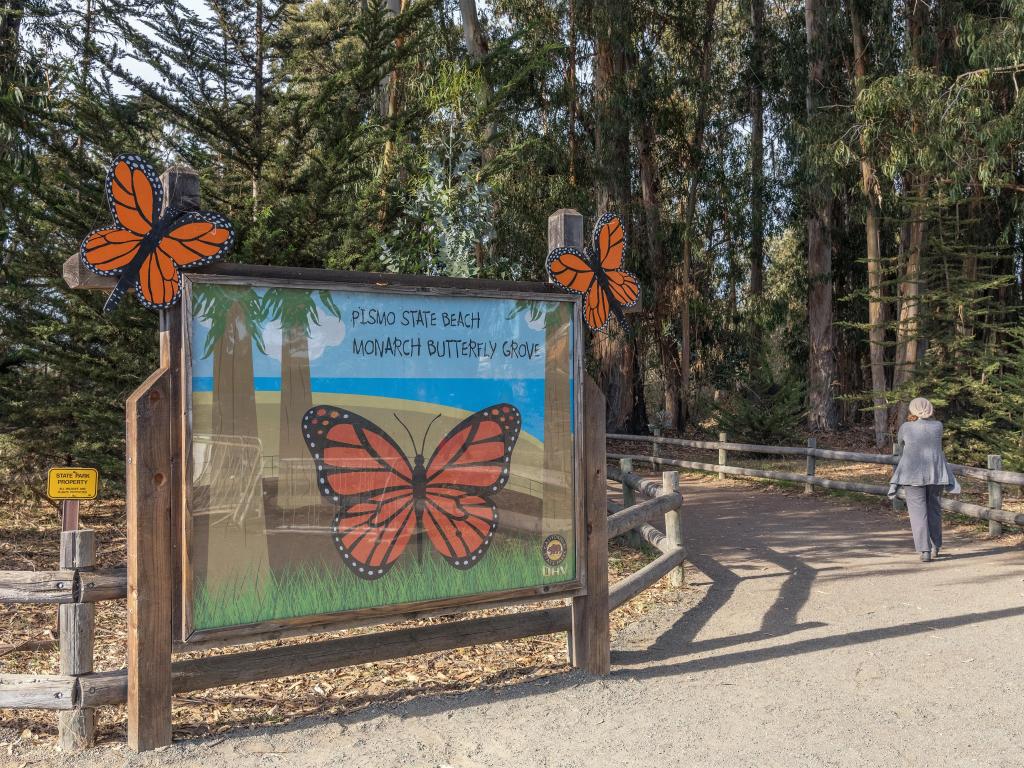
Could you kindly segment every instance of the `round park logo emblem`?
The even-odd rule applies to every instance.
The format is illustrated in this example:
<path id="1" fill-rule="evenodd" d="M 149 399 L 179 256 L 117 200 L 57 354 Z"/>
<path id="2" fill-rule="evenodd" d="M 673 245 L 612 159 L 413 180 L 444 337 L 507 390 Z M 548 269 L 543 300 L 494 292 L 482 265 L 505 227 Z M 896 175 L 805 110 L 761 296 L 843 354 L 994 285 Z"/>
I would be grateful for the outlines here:
<path id="1" fill-rule="evenodd" d="M 567 555 L 567 545 L 566 540 L 561 534 L 551 534 L 545 538 L 542 547 L 542 555 L 546 564 L 550 566 L 556 566 L 563 562 Z"/>

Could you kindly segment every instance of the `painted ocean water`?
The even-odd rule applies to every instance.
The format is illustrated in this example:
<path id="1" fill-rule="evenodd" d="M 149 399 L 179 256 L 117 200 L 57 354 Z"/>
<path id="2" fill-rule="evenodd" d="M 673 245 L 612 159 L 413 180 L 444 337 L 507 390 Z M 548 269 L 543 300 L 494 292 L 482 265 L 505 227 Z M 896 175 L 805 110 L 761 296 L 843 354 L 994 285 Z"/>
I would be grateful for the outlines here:
<path id="1" fill-rule="evenodd" d="M 544 379 L 469 379 L 427 378 L 417 379 L 312 377 L 312 391 L 383 397 L 432 403 L 473 411 L 498 403 L 506 402 L 516 406 L 523 415 L 523 428 L 539 440 L 544 440 Z M 280 391 L 281 377 L 258 377 L 254 378 L 256 391 Z M 193 391 L 208 392 L 213 390 L 213 377 L 193 377 Z"/>

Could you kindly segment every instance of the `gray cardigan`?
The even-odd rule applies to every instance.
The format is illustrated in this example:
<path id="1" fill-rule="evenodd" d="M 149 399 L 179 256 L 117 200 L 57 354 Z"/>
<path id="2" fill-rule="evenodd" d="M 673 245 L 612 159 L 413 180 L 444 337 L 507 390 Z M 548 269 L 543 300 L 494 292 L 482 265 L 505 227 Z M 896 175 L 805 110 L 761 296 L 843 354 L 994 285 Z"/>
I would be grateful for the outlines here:
<path id="1" fill-rule="evenodd" d="M 900 458 L 890 481 L 890 495 L 894 494 L 897 486 L 914 486 L 937 485 L 943 486 L 947 490 L 957 492 L 957 481 L 946 460 L 942 446 L 943 426 L 941 422 L 930 419 L 920 419 L 916 421 L 903 423 L 898 432 L 898 441 L 901 451 Z"/>

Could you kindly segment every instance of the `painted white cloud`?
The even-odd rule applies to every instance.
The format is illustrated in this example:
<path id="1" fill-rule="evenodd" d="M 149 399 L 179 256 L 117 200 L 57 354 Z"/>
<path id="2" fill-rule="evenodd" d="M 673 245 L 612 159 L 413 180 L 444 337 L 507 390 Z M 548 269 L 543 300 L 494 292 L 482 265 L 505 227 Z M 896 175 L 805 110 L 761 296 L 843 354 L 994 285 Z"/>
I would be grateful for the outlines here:
<path id="1" fill-rule="evenodd" d="M 545 329 L 546 317 L 546 313 L 541 312 L 536 318 L 531 317 L 530 314 L 527 314 L 527 324 L 529 328 L 535 331 L 541 331 Z"/>
<path id="2" fill-rule="evenodd" d="M 317 359 L 321 356 L 327 348 L 337 346 L 344 340 L 346 333 L 346 326 L 344 321 L 322 311 L 319 316 L 319 324 L 312 325 L 308 341 L 310 361 Z M 279 321 L 275 320 L 264 326 L 262 334 L 266 356 L 280 360 L 282 345 L 282 329 Z"/>

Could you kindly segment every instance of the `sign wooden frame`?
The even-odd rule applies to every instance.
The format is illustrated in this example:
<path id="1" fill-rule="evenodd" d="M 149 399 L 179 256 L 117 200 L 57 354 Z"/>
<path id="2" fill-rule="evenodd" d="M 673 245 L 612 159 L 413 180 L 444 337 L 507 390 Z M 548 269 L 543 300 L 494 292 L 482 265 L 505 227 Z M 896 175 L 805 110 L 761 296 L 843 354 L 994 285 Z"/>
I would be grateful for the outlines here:
<path id="1" fill-rule="evenodd" d="M 257 274 L 229 275 L 200 272 L 183 274 L 182 300 L 174 312 L 174 324 L 180 329 L 171 354 L 180 401 L 176 443 L 180 446 L 180 477 L 176 487 L 177 500 L 174 505 L 175 573 L 176 644 L 179 650 L 235 644 L 415 618 L 430 615 L 453 615 L 485 607 L 587 595 L 587 560 L 585 506 L 582 467 L 584 452 L 583 420 L 586 409 L 584 390 L 582 299 L 545 286 L 506 283 L 445 279 L 426 279 L 414 276 L 387 275 L 389 280 L 369 282 L 359 273 L 332 273 L 326 270 L 302 270 L 303 276 L 266 275 L 267 269 L 252 269 Z M 572 306 L 573 315 L 571 364 L 575 402 L 573 432 L 573 516 L 575 536 L 575 578 L 553 584 L 318 615 L 269 620 L 257 623 L 217 629 L 196 629 L 193 622 L 192 535 L 189 501 L 191 497 L 192 460 L 191 293 L 193 284 L 211 284 L 261 288 L 288 288 L 424 296 L 446 296 L 564 302 Z"/>
<path id="2" fill-rule="evenodd" d="M 583 518 L 576 531 L 585 543 L 577 552 L 577 573 L 583 583 L 568 605 L 359 635 L 341 636 L 315 642 L 173 661 L 173 652 L 226 644 L 216 641 L 181 643 L 181 603 L 173 600 L 174 584 L 180 584 L 182 503 L 186 476 L 180 460 L 185 454 L 184 399 L 181 395 L 182 329 L 180 307 L 159 312 L 160 367 L 132 392 L 126 403 L 126 469 L 128 540 L 127 610 L 129 618 L 127 675 L 100 684 L 101 676 L 81 691 L 84 707 L 127 702 L 128 746 L 137 753 L 171 744 L 171 694 L 408 656 L 414 654 L 567 631 L 570 664 L 591 674 L 608 675 L 610 660 L 605 431 L 605 397 L 591 376 L 579 373 L 576 446 L 582 446 L 576 459 L 577 501 L 583 505 Z M 466 290 L 527 293 L 565 300 L 567 295 L 550 284 L 313 269 L 215 263 L 192 274 L 238 280 L 312 281 L 423 290 Z M 166 205 L 192 211 L 199 206 L 199 178 L 191 168 L 175 165 L 162 174 Z M 116 279 L 87 271 L 76 252 L 64 262 L 63 277 L 71 289 L 110 291 Z M 309 633 L 308 627 L 274 632 L 277 637 Z M 551 219 L 579 218 L 575 211 L 558 211 Z M 379 617 L 361 623 L 381 623 Z M 506 598 L 506 606 L 520 601 Z M 583 355 L 583 343 L 574 348 Z"/>

